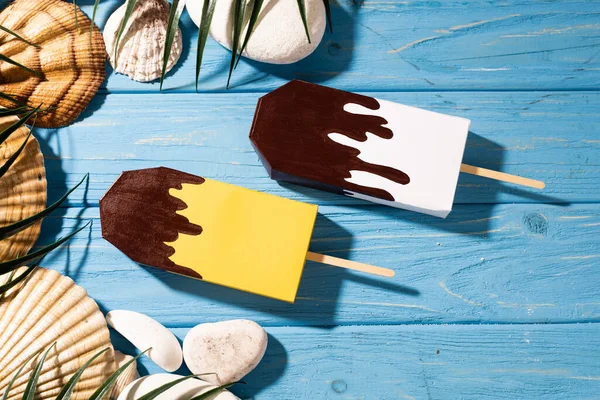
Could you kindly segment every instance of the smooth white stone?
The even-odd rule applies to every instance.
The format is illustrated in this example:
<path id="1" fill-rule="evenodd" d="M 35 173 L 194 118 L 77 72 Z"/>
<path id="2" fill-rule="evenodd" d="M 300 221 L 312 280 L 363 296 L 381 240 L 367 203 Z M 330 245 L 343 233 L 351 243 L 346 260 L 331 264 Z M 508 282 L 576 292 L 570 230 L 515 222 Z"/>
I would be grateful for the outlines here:
<path id="1" fill-rule="evenodd" d="M 182 377 L 181 375 L 169 374 L 161 373 L 163 374 L 156 374 L 143 377 L 133 382 L 124 389 L 119 396 L 117 400 L 135 400 L 155 389 Z M 178 384 L 156 397 L 155 400 L 188 400 L 194 397 L 202 394 L 216 387 L 202 380 L 190 378 Z M 214 395 L 210 396 L 207 400 L 238 400 L 240 399 L 227 390 L 223 390 Z"/>
<path id="2" fill-rule="evenodd" d="M 215 323 L 207 323 L 198 325 L 189 331 L 184 340 L 183 351 L 186 364 L 192 373 L 197 374 L 213 372 L 218 375 L 206 375 L 201 378 L 216 385 L 220 385 L 238 381 L 255 368 L 261 360 L 266 350 L 268 338 L 267 334 L 263 328 L 255 322 L 247 320 L 232 320 Z"/>
<path id="3" fill-rule="evenodd" d="M 311 44 L 308 41 L 299 12 L 297 0 L 265 0 L 262 7 L 257 23 L 243 55 L 251 59 L 267 63 L 278 64 L 288 64 L 296 62 L 310 55 L 316 48 L 322 40 L 326 27 L 326 14 L 323 0 L 305 0 L 306 16 L 310 34 Z M 231 51 L 232 41 L 233 0 L 219 0 L 216 5 L 210 29 L 210 35 L 223 46 Z M 202 15 L 203 0 L 187 0 L 186 7 L 194 23 L 199 26 Z M 242 38 L 245 37 L 251 8 L 249 8 L 244 26 Z"/>
<path id="4" fill-rule="evenodd" d="M 172 332 L 155 320 L 143 314 L 126 310 L 114 310 L 109 312 L 106 316 L 107 323 L 140 350 L 143 351 L 152 348 L 146 353 L 149 358 L 166 371 L 172 372 L 178 369 L 182 363 L 182 350 L 179 342 Z"/>

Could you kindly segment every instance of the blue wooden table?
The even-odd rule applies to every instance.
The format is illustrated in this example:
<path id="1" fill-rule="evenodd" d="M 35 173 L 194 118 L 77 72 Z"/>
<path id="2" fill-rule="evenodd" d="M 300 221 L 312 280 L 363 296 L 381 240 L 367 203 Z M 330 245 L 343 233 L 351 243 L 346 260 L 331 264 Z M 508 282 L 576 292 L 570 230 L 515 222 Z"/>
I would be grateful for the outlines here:
<path id="1" fill-rule="evenodd" d="M 41 242 L 46 243 L 91 219 L 94 226 L 48 257 L 43 265 L 69 273 L 105 310 L 128 309 L 146 313 L 171 328 L 181 340 L 195 324 L 235 318 L 251 318 L 267 328 L 270 343 L 263 362 L 233 391 L 242 398 L 283 400 L 366 399 L 600 398 L 600 2 L 596 0 L 525 0 L 363 1 L 337 0 L 332 7 L 334 28 L 310 58 L 291 66 L 273 66 L 242 60 L 233 77 L 231 90 L 224 90 L 230 53 L 209 40 L 198 95 L 194 90 L 196 31 L 186 13 L 181 21 L 185 51 L 160 94 L 158 84 L 140 84 L 112 72 L 82 117 L 74 125 L 58 130 L 38 130 L 48 171 L 50 201 L 56 199 L 89 172 L 89 186 L 74 193 L 67 206 L 45 220 Z M 546 181 L 545 191 L 529 190 L 470 176 L 461 176 L 453 212 L 444 220 L 289 185 L 282 186 L 269 179 L 247 138 L 257 98 L 293 77 L 472 119 L 464 162 Z M 321 206 L 310 250 L 395 269 L 395 279 L 380 279 L 308 262 L 295 305 L 290 305 L 138 266 L 101 238 L 98 200 L 122 171 L 163 165 Z M 98 20 L 101 28 L 119 1 L 102 1 Z M 160 371 L 147 357 L 139 368 L 145 374 Z M 134 350 L 115 334 L 116 346 L 129 353 Z M 78 0 L 89 15 L 93 0 Z"/>

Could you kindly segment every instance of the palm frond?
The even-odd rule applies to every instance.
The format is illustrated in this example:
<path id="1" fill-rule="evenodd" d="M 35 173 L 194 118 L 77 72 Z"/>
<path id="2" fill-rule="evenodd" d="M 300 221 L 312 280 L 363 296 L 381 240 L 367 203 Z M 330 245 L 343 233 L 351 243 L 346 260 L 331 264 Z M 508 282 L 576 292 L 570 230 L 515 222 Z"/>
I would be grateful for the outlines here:
<path id="1" fill-rule="evenodd" d="M 79 187 L 89 176 L 87 173 L 75 186 L 68 191 L 58 200 L 50 206 L 38 213 L 15 223 L 0 228 L 0 241 L 19 232 L 27 228 L 48 215 L 55 210 L 67 199 L 69 195 Z"/>
<path id="2" fill-rule="evenodd" d="M 229 74 L 227 82 L 226 88 L 229 88 L 230 81 L 232 73 L 234 68 L 239 45 L 242 28 L 245 7 L 244 6 L 245 0 L 234 0 L 234 13 L 233 17 L 232 38 L 231 60 L 230 65 Z"/>
<path id="3" fill-rule="evenodd" d="M 93 31 L 96 15 L 100 0 L 95 0 L 95 2 L 93 8 L 92 16 L 90 26 L 90 43 L 92 40 Z"/>
<path id="4" fill-rule="evenodd" d="M 56 398 L 55 400 L 70 400 L 74 389 L 77 383 L 81 377 L 84 372 L 94 360 L 104 353 L 110 349 L 106 348 L 96 354 L 90 359 L 72 376 Z"/>
<path id="5" fill-rule="evenodd" d="M 1 25 L 0 26 L 0 30 L 4 31 L 15 37 L 20 40 L 30 45 L 35 47 L 39 47 L 39 46 L 29 41 L 13 31 Z"/>
<path id="6" fill-rule="evenodd" d="M 245 38 L 241 47 L 235 66 L 236 68 L 241 58 L 242 54 L 246 47 L 252 34 L 259 16 L 264 0 L 255 0 L 253 6 L 246 33 Z"/>
<path id="7" fill-rule="evenodd" d="M 34 400 L 38 382 L 45 360 L 50 351 L 55 347 L 56 343 L 55 343 L 50 346 L 42 356 L 41 360 L 38 363 L 36 367 L 30 377 L 24 392 L 22 399 L 25 400 Z"/>
<path id="8" fill-rule="evenodd" d="M 76 0 L 73 0 L 73 6 L 75 22 L 75 25 L 78 30 L 79 27 L 78 22 L 77 7 Z"/>
<path id="9" fill-rule="evenodd" d="M 309 32 L 307 20 L 306 16 L 306 12 L 305 1 L 303 0 L 297 0 L 298 7 L 299 11 L 305 31 L 307 38 L 308 42 L 311 43 L 311 40 Z"/>
<path id="10" fill-rule="evenodd" d="M 35 270 L 38 266 L 30 266 L 20 275 L 16 278 L 13 277 L 16 271 L 12 271 L 8 281 L 4 284 L 0 286 L 0 295 L 3 296 L 9 290 L 13 287 L 17 285 L 21 282 Z"/>
<path id="11" fill-rule="evenodd" d="M 166 73 L 168 63 L 171 52 L 174 39 L 179 28 L 178 27 L 179 21 L 185 5 L 185 0 L 182 1 L 178 0 L 173 0 L 172 4 L 171 4 L 168 22 L 164 47 L 163 62 L 160 80 L 160 90 L 162 90 L 163 83 Z"/>
<path id="12" fill-rule="evenodd" d="M 4 175 L 13 164 L 19 156 L 27 144 L 28 141 L 32 133 L 31 129 L 22 144 L 9 158 L 1 167 L 0 165 L 0 177 L 1 179 Z M 1 239 L 1 234 L 0 236 L 0 241 Z M 0 228 L 0 230 L 2 229 L 4 228 Z"/>
<path id="13" fill-rule="evenodd" d="M 3 61 L 16 66 L 23 69 L 36 76 L 41 77 L 41 73 L 37 71 L 31 69 L 23 65 L 16 61 L 15 61 L 8 57 L 2 54 L 0 54 L 0 61 Z"/>
<path id="14" fill-rule="evenodd" d="M 326 15 L 329 27 L 331 33 L 333 33 L 333 26 L 331 16 L 331 9 L 329 0 L 323 0 L 326 12 Z"/>
<path id="15" fill-rule="evenodd" d="M 191 378 L 195 377 L 195 375 L 190 375 L 180 378 L 168 383 L 164 384 L 140 397 L 135 400 L 153 400 L 161 394 L 180 383 Z"/>
<path id="16" fill-rule="evenodd" d="M 11 102 L 16 104 L 21 107 L 30 107 L 21 101 L 5 93 L 1 92 L 0 93 L 0 98 Z"/>
<path id="17" fill-rule="evenodd" d="M 202 61 L 204 51 L 209 31 L 210 25 L 212 21 L 216 3 L 217 0 L 203 0 L 203 9 L 201 21 L 199 26 L 198 37 L 197 49 L 196 72 L 196 93 L 198 90 L 198 83 Z"/>
<path id="18" fill-rule="evenodd" d="M 136 4 L 137 0 L 126 0 L 126 7 L 124 15 L 119 28 L 115 42 L 114 54 L 115 64 L 117 61 L 117 54 L 120 40 L 127 24 Z"/>
<path id="19" fill-rule="evenodd" d="M 115 371 L 110 377 L 105 380 L 102 384 L 92 395 L 88 400 L 99 400 L 104 399 L 111 389 L 120 375 L 133 363 L 137 361 L 141 356 L 150 350 L 149 348 L 133 358 Z"/>
<path id="20" fill-rule="evenodd" d="M 2 395 L 2 400 L 7 400 L 11 389 L 23 370 L 29 363 L 34 358 L 41 353 L 42 349 L 40 349 L 29 357 L 21 366 L 13 377 L 9 383 L 3 396 Z"/>
<path id="21" fill-rule="evenodd" d="M 35 114 L 39 109 L 39 105 L 38 107 L 30 111 L 17 121 L 8 127 L 3 130 L 0 134 L 0 145 L 13 133 L 23 125 L 26 123 L 29 118 Z"/>

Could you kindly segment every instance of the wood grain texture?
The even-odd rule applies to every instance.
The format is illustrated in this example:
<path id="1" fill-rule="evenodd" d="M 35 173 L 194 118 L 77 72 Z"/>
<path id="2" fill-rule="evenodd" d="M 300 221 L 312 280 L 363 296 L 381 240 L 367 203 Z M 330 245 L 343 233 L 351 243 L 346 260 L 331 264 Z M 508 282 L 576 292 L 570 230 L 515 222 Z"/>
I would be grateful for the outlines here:
<path id="1" fill-rule="evenodd" d="M 291 185 L 282 186 L 269 178 L 248 138 L 255 107 L 260 94 L 254 93 L 230 95 L 226 94 L 128 94 L 97 96 L 86 117 L 70 127 L 60 130 L 38 131 L 43 140 L 49 183 L 50 199 L 56 198 L 66 190 L 65 181 L 71 186 L 90 171 L 91 179 L 87 194 L 88 205 L 97 205 L 100 198 L 123 170 L 165 166 L 275 194 L 320 204 L 368 204 L 362 201 Z M 492 203 L 533 202 L 552 203 L 600 201 L 600 165 L 598 157 L 600 133 L 598 124 L 600 92 L 472 92 L 450 93 L 377 93 L 370 94 L 376 97 L 471 119 L 472 123 L 464 159 L 466 163 L 544 181 L 547 187 L 542 191 L 524 188 L 462 173 L 454 203 Z"/>
<path id="2" fill-rule="evenodd" d="M 517 204 L 513 205 L 478 205 L 460 206 L 445 220 L 381 206 L 358 207 L 322 206 L 310 246 L 313 251 L 393 269 L 397 273 L 394 278 L 378 278 L 310 262 L 306 265 L 295 305 L 284 303 L 171 274 L 152 268 L 142 268 L 101 238 L 98 208 L 67 210 L 62 228 L 58 217 L 47 218 L 41 232 L 48 234 L 59 231 L 67 233 L 90 218 L 94 221 L 91 231 L 82 232 L 65 247 L 49 256 L 43 265 L 65 271 L 87 290 L 106 310 L 126 308 L 149 314 L 170 327 L 190 327 L 200 322 L 237 318 L 251 318 L 264 325 L 309 325 L 325 327 L 350 324 L 473 323 L 551 323 L 600 321 L 596 267 L 600 258 L 600 208 L 599 204 L 561 205 Z"/>
<path id="3" fill-rule="evenodd" d="M 327 331 L 311 328 L 268 328 L 269 347 L 261 364 L 243 380 L 248 384 L 235 386 L 232 390 L 243 398 L 257 400 L 317 399 L 321 400 L 358 399 L 394 400 L 403 399 L 554 399 L 558 398 L 597 399 L 600 388 L 599 346 L 600 328 L 598 324 L 572 325 L 492 325 L 412 326 L 340 327 Z M 159 372 L 158 368 L 144 356 L 142 369 L 151 372 Z M 182 340 L 188 329 L 175 329 L 174 333 Z M 115 335 L 119 345 L 126 346 Z"/>
<path id="4" fill-rule="evenodd" d="M 270 66 L 243 59 L 233 75 L 232 91 L 264 91 L 274 89 L 290 79 L 302 79 L 325 83 L 341 89 L 369 91 L 426 90 L 501 90 L 596 89 L 600 82 L 598 60 L 600 47 L 598 18 L 600 14 L 597 0 L 539 1 L 509 0 L 499 3 L 478 0 L 422 1 L 389 0 L 385 2 L 340 0 L 332 3 L 334 33 L 326 33 L 321 44 L 309 58 L 289 66 Z M 197 29 L 184 11 L 182 24 L 184 51 L 180 61 L 165 83 L 164 90 L 194 92 Z M 200 91 L 225 91 L 230 53 L 209 38 L 206 47 L 200 85 Z M 109 92 L 158 92 L 158 83 L 148 84 L 134 83 L 125 76 L 112 73 L 105 86 Z M 102 29 L 108 16 L 121 2 L 114 0 L 102 1 L 97 20 Z M 82 9 L 90 15 L 92 1 L 84 1 Z"/>

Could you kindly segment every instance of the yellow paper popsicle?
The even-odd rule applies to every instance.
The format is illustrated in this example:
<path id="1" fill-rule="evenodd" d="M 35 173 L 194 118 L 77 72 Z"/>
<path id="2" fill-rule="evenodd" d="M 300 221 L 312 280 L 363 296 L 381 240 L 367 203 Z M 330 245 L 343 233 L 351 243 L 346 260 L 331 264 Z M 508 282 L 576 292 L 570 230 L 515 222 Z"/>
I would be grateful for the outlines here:
<path id="1" fill-rule="evenodd" d="M 165 168 L 155 168 L 124 172 L 102 199 L 100 205 L 103 237 L 137 262 L 225 286 L 289 302 L 295 299 L 302 273 L 317 213 L 317 206 L 299 202 L 188 174 Z"/>

